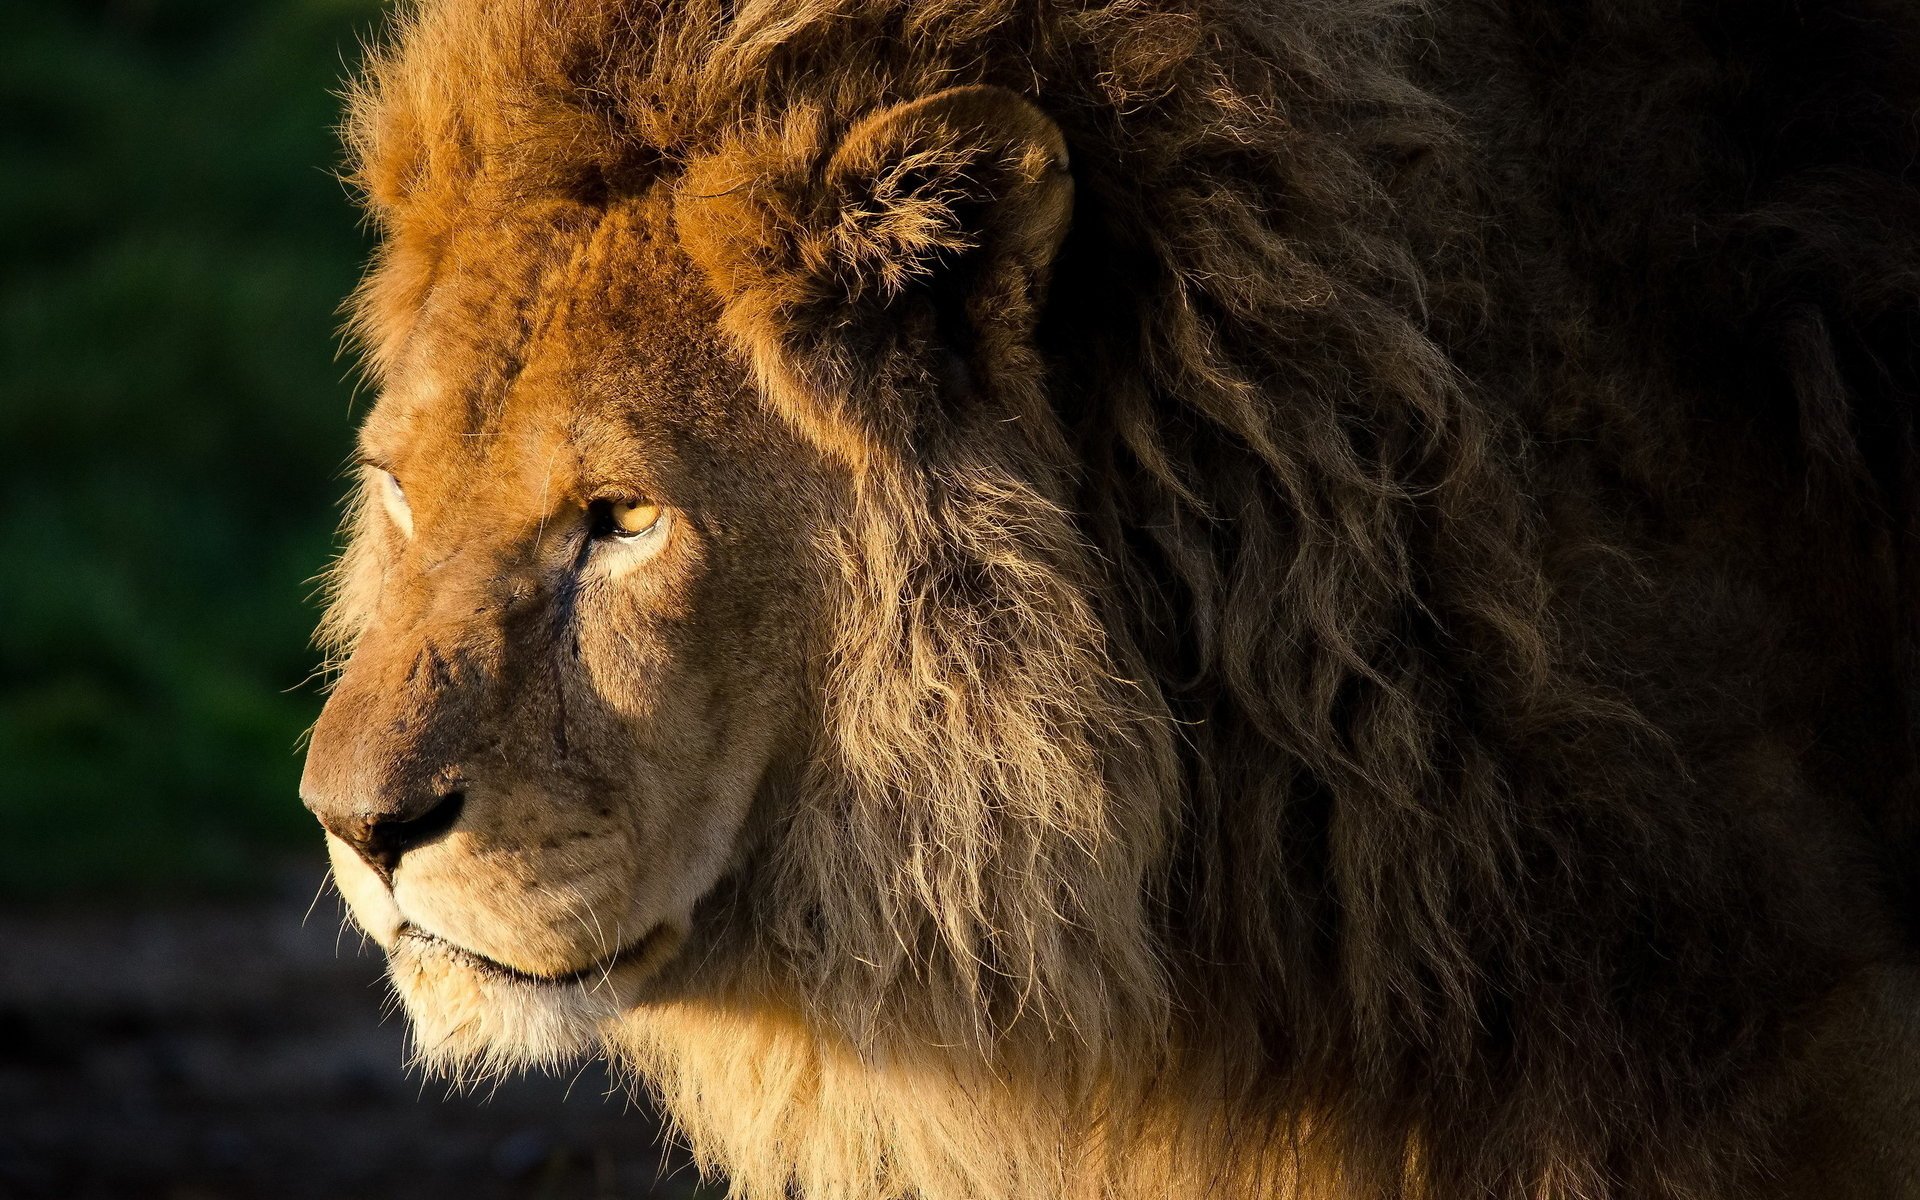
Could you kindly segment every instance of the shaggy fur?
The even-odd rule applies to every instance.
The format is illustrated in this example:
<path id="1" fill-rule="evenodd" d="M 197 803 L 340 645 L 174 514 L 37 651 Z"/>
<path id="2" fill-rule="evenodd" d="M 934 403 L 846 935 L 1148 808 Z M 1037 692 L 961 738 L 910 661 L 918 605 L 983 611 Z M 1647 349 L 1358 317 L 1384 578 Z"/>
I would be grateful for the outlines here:
<path id="1" fill-rule="evenodd" d="M 354 315 L 375 379 L 387 379 L 459 233 L 543 203 L 614 211 L 638 197 L 671 198 L 658 227 L 697 269 L 769 405 L 851 481 L 847 501 L 816 546 L 827 587 L 821 728 L 787 801 L 702 906 L 702 931 L 659 995 L 602 1031 L 657 1090 L 698 1151 L 752 1197 L 1328 1196 L 1671 1197 L 1761 1195 L 1812 1162 L 1787 1135 L 1847 1107 L 1824 1032 L 1860 982 L 1911 963 L 1920 920 L 1915 752 L 1914 406 L 1920 341 L 1920 17 L 1893 3 L 1393 4 L 1378 0 L 1056 3 L 1003 0 L 435 0 L 412 9 L 354 97 L 350 143 L 383 243 Z M 349 589 L 335 628 L 350 645 L 369 603 Z M 1848 1041 L 1852 1063 L 1899 1040 Z M 1901 1116 L 1863 1136 L 1885 1154 Z"/>

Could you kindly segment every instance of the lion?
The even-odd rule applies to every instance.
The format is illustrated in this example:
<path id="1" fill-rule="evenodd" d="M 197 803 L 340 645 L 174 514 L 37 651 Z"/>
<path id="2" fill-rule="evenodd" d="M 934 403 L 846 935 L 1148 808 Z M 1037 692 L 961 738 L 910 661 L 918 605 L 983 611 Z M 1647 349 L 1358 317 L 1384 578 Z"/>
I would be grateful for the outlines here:
<path id="1" fill-rule="evenodd" d="M 1885 2 L 1418 6 L 1367 0 L 422 0 L 405 9 L 351 94 L 347 141 L 380 245 L 350 313 L 374 389 L 323 637 L 338 669 L 301 781 L 353 918 L 385 951 L 424 1063 L 462 1079 L 605 1052 L 650 1087 L 700 1160 L 746 1198 L 1756 1198 L 1920 1196 L 1920 912 L 1914 418 L 1920 336 L 1920 15 Z"/>

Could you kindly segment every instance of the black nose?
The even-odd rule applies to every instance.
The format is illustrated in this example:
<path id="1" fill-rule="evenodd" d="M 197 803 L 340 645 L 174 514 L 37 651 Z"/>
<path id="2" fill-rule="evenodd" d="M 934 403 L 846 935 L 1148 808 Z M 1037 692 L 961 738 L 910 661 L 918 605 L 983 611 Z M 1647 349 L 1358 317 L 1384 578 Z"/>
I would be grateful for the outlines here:
<path id="1" fill-rule="evenodd" d="M 353 846 L 359 855 L 384 876 L 390 877 L 406 852 L 437 839 L 451 830 L 459 819 L 465 803 L 464 791 L 453 790 L 440 795 L 424 812 L 405 818 L 393 813 L 356 813 L 336 819 L 323 815 L 322 822 L 330 832 Z"/>

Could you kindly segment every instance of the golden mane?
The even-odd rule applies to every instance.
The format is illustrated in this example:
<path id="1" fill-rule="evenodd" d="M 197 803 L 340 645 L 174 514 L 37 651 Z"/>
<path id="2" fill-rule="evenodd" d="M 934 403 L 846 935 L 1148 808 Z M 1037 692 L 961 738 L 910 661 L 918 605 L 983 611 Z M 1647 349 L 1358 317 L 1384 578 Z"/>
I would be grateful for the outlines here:
<path id="1" fill-rule="evenodd" d="M 728 330 L 799 424 L 851 395 L 837 450 L 864 467 L 857 514 L 831 552 L 846 592 L 829 699 L 834 736 L 753 897 L 730 897 L 739 963 L 716 996 L 636 1012 L 623 1046 L 700 1151 L 750 1196 L 1110 1196 L 1348 1186 L 1354 1195 L 1708 1195 L 1759 1153 L 1749 1136 L 1784 1103 L 1778 1048 L 1833 976 L 1860 911 L 1811 782 L 1775 735 L 1790 620 L 1725 547 L 1672 551 L 1722 510 L 1692 497 L 1727 478 L 1645 389 L 1685 406 L 1696 386 L 1596 329 L 1608 295 L 1570 260 L 1535 244 L 1557 219 L 1547 171 L 1502 177 L 1487 144 L 1513 130 L 1454 102 L 1447 72 L 1413 64 L 1421 45 L 1472 46 L 1475 36 L 1399 3 L 1317 0 L 1240 6 L 865 0 L 435 0 L 411 8 L 351 99 L 352 167 L 384 239 L 352 319 L 377 379 L 421 306 L 447 231 L 542 197 L 586 203 L 671 187 L 681 236 L 728 306 Z M 929 415 L 926 373 L 881 334 L 846 336 L 845 276 L 897 291 L 957 236 L 950 211 L 807 240 L 836 140 L 879 107 L 974 83 L 1020 92 L 1056 121 L 1071 149 L 1075 212 L 1043 306 L 996 347 L 977 413 Z M 1624 254 L 1603 230 L 1584 254 Z"/>

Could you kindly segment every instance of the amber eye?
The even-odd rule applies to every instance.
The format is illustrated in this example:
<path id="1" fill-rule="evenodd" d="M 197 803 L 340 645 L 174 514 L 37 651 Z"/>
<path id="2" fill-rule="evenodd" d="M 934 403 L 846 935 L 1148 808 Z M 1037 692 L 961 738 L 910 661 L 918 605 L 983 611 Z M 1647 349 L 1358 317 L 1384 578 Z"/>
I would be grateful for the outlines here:
<path id="1" fill-rule="evenodd" d="M 590 526 L 594 537 L 627 539 L 640 537 L 652 532 L 659 526 L 662 515 L 662 507 L 648 500 L 599 500 L 590 505 Z"/>

